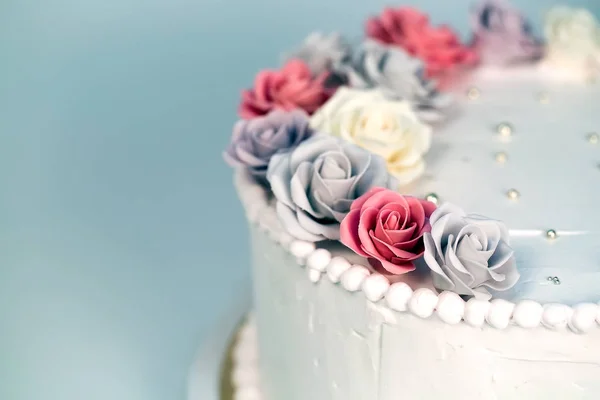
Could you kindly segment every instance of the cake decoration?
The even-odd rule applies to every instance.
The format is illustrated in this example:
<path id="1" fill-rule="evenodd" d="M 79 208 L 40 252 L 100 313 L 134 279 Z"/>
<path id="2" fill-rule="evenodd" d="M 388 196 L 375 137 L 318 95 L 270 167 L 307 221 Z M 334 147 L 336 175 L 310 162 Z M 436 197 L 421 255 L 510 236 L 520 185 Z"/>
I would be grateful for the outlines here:
<path id="1" fill-rule="evenodd" d="M 321 32 L 314 32 L 307 37 L 299 48 L 289 54 L 289 59 L 298 59 L 304 61 L 308 66 L 314 76 L 318 76 L 324 73 L 328 73 L 332 71 L 334 65 L 337 65 L 349 56 L 351 52 L 351 45 L 338 33 L 325 34 Z"/>
<path id="2" fill-rule="evenodd" d="M 269 114 L 248 120 L 239 120 L 234 127 L 231 142 L 224 154 L 225 159 L 232 167 L 243 167 L 262 183 L 266 183 L 266 174 L 269 161 L 274 154 L 288 151 L 313 135 L 314 131 L 309 125 L 308 115 L 302 110 L 297 109 L 290 111 L 273 110 Z"/>
<path id="3" fill-rule="evenodd" d="M 312 34 L 292 53 L 282 70 L 260 72 L 253 89 L 246 91 L 239 111 L 245 120 L 238 122 L 224 158 L 238 169 L 235 176 L 250 219 L 269 240 L 288 252 L 314 284 L 323 276 L 346 291 L 361 291 L 371 308 L 393 326 L 400 311 L 427 318 L 435 315 L 446 324 L 464 323 L 479 328 L 485 323 L 500 330 L 508 327 L 565 329 L 583 334 L 600 324 L 599 304 L 584 303 L 596 300 L 591 282 L 550 261 L 544 247 L 572 246 L 570 228 L 552 219 L 534 227 L 526 214 L 524 225 L 510 231 L 518 251 L 516 260 L 504 223 L 483 217 L 465 214 L 459 207 L 441 203 L 456 194 L 442 183 L 449 153 L 465 163 L 482 159 L 467 152 L 477 150 L 478 142 L 454 130 L 437 135 L 450 110 L 465 113 L 465 109 L 451 108 L 451 95 L 440 91 L 436 82 L 457 71 L 463 71 L 466 85 L 459 84 L 467 113 L 480 112 L 486 124 L 481 131 L 495 134 L 493 145 L 511 140 L 517 125 L 520 144 L 532 139 L 539 127 L 514 112 L 509 92 L 486 83 L 518 64 L 534 63 L 545 54 L 544 67 L 587 75 L 599 70 L 600 29 L 594 17 L 587 11 L 559 7 L 548 14 L 546 30 L 547 45 L 534 36 L 526 19 L 505 1 L 485 0 L 472 10 L 474 42 L 466 47 L 448 27 L 431 27 L 427 16 L 409 8 L 389 9 L 366 23 L 366 36 L 355 49 L 339 34 Z M 550 110 L 563 101 L 561 90 L 542 74 L 534 86 L 530 83 L 539 66 L 521 65 L 505 76 L 525 79 L 525 96 L 535 110 Z M 522 214 L 528 204 L 518 202 L 521 188 L 529 203 L 539 196 L 514 176 L 495 187 L 498 207 Z M 496 171 L 509 160 L 506 148 L 484 147 L 488 165 L 483 167 Z M 599 135 L 578 124 L 579 147 L 600 143 Z M 510 149 L 511 163 L 501 172 L 509 173 L 522 162 L 518 148 Z M 478 58 L 482 64 L 502 65 L 489 75 L 476 73 Z M 596 263 L 576 267 L 595 279 Z M 479 200 L 482 194 L 476 186 L 472 197 L 463 199 L 468 204 Z M 600 166 L 595 158 L 584 160 L 586 168 Z M 402 193 L 427 194 L 424 200 L 398 193 Z M 480 175 L 473 173 L 473 187 L 481 183 Z M 457 123 L 476 128 L 466 117 Z M 543 150 L 555 150 L 552 143 L 543 142 Z M 498 100 L 499 114 L 489 106 Z M 449 170 L 458 171 L 459 164 L 448 164 Z M 462 155 L 452 146 L 465 147 Z M 430 154 L 431 142 L 439 139 Z M 531 244 L 525 257 L 523 248 Z"/>
<path id="4" fill-rule="evenodd" d="M 431 231 L 424 234 L 424 261 L 431 270 L 433 277 L 433 285 L 440 290 L 449 290 L 462 295 L 471 296 L 486 300 L 492 297 L 487 288 L 499 291 L 508 290 L 514 286 L 519 278 L 513 251 L 509 244 L 509 232 L 503 223 L 476 215 L 468 215 L 461 209 L 446 202 L 430 216 Z"/>
<path id="5" fill-rule="evenodd" d="M 476 64 L 478 60 L 476 52 L 469 47 L 461 43 L 456 33 L 447 26 L 435 27 L 431 26 L 428 16 L 415 9 L 406 7 L 386 8 L 380 16 L 371 18 L 367 21 L 365 30 L 367 36 L 384 44 L 397 46 L 405 50 L 410 54 L 422 60 L 425 64 L 427 77 L 436 77 L 447 74 L 459 67 L 472 66 Z"/>
<path id="6" fill-rule="evenodd" d="M 357 89 L 379 89 L 389 98 L 408 101 L 414 108 L 420 118 L 428 122 L 435 122 L 446 118 L 454 102 L 452 96 L 438 91 L 436 82 L 425 77 L 425 70 L 422 62 L 418 59 L 411 56 L 402 49 L 383 45 L 373 40 L 365 40 L 358 49 L 333 63 L 333 72 L 332 76 L 335 81 Z"/>
<path id="7" fill-rule="evenodd" d="M 367 258 L 375 269 L 383 270 L 395 275 L 407 273 L 415 269 L 414 261 L 421 257 L 424 251 L 423 235 L 430 230 L 429 218 L 436 207 L 433 203 L 408 196 L 404 196 L 396 192 L 379 187 L 372 189 L 354 201 L 348 214 L 341 223 L 340 230 L 340 241 L 356 253 Z"/>
<path id="8" fill-rule="evenodd" d="M 486 64 L 507 65 L 538 60 L 543 56 L 544 46 L 533 34 L 529 21 L 506 1 L 502 0 L 485 0 L 475 7 L 472 13 L 473 47 L 479 56 L 481 62 Z"/>
<path id="9" fill-rule="evenodd" d="M 340 137 L 346 141 L 357 145 L 384 158 L 389 172 L 397 178 L 400 185 L 406 185 L 421 176 L 425 170 L 425 164 L 423 157 L 431 147 L 432 128 L 420 121 L 409 103 L 387 98 L 382 91 L 377 89 L 361 90 L 342 87 L 336 93 L 321 109 L 311 117 L 311 126 L 319 131 Z"/>
<path id="10" fill-rule="evenodd" d="M 324 73 L 314 76 L 306 63 L 296 58 L 287 62 L 280 71 L 270 70 L 264 70 L 257 75 L 254 84 L 254 88 L 242 92 L 242 99 L 239 109 L 239 115 L 245 119 L 249 119 L 264 115 L 275 109 L 290 111 L 297 108 L 301 109 L 310 114 L 316 111 L 330 96 L 333 90 L 324 86 L 328 73 Z"/>
<path id="11" fill-rule="evenodd" d="M 582 74 L 586 76 L 597 76 L 600 72 L 600 25 L 594 16 L 588 11 L 584 9 L 576 9 L 563 6 L 557 6 L 549 11 L 546 17 L 544 29 L 547 43 L 547 53 L 546 60 L 553 68 L 569 70 L 576 74 Z"/>
<path id="12" fill-rule="evenodd" d="M 328 239 L 340 240 L 340 223 L 349 211 L 353 201 L 374 187 L 384 187 L 397 190 L 397 181 L 387 171 L 385 162 L 382 158 L 344 140 L 331 136 L 317 135 L 303 142 L 290 152 L 273 155 L 268 167 L 267 178 L 276 200 L 277 213 L 282 224 L 291 235 L 299 239 L 315 242 Z"/>

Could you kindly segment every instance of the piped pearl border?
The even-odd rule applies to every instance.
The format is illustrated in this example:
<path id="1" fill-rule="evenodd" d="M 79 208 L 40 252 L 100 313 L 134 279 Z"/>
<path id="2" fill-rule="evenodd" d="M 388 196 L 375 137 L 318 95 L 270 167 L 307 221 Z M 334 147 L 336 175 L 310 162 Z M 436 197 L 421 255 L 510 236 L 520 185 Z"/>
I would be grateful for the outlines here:
<path id="1" fill-rule="evenodd" d="M 465 302 L 457 293 L 445 291 L 439 294 L 428 288 L 419 288 L 414 290 L 406 283 L 390 283 L 385 276 L 372 272 L 364 266 L 351 263 L 343 257 L 333 256 L 327 249 L 317 248 L 314 243 L 296 240 L 281 227 L 275 212 L 269 204 L 265 190 L 243 171 L 236 171 L 235 183 L 249 221 L 256 224 L 273 240 L 278 243 L 296 258 L 299 265 L 306 267 L 308 279 L 316 284 L 324 275 L 332 282 L 351 292 L 362 291 L 367 299 L 372 302 L 384 302 L 390 309 L 400 312 L 409 312 L 421 318 L 429 318 L 435 315 L 446 324 L 457 324 L 463 321 L 472 327 L 481 327 L 486 324 L 498 329 L 505 329 L 511 326 L 533 329 L 541 326 L 554 330 L 570 329 L 574 333 L 581 334 L 600 328 L 600 303 L 582 303 L 572 307 L 563 304 L 551 303 L 543 305 L 531 300 L 522 300 L 516 304 L 502 299 L 494 299 L 487 301 L 472 298 Z"/>

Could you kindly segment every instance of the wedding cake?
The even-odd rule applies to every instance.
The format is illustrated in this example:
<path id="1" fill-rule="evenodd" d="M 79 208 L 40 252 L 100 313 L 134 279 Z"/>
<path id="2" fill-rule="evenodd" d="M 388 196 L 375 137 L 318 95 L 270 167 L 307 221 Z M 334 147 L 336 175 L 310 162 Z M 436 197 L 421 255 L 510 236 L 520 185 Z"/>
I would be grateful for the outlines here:
<path id="1" fill-rule="evenodd" d="M 235 169 L 235 183 L 250 224 L 254 294 L 253 309 L 238 337 L 232 377 L 238 400 L 551 399 L 599 399 L 600 390 L 600 82 L 600 25 L 589 11 L 558 6 L 547 12 L 542 36 L 537 38 L 525 17 L 506 1 L 482 1 L 471 9 L 472 35 L 465 43 L 449 26 L 434 26 L 422 12 L 404 6 L 388 8 L 366 20 L 364 40 L 352 44 L 339 34 L 314 33 L 292 51 L 282 68 L 258 72 L 252 88 L 244 91 L 232 139 L 223 156 Z"/>

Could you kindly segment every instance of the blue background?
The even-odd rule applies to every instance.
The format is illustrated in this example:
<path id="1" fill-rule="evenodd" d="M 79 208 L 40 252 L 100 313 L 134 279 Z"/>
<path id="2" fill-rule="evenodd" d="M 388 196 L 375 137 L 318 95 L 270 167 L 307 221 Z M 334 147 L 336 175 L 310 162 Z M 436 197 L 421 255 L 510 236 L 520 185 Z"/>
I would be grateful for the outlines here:
<path id="1" fill-rule="evenodd" d="M 360 35 L 365 16 L 379 11 L 389 2 L 369 0 L 257 0 L 253 1 L 199 0 L 75 0 L 17 1 L 3 0 L 0 5 L 0 399 L 183 399 L 187 375 L 196 350 L 219 317 L 249 285 L 247 234 L 243 215 L 231 183 L 231 171 L 222 163 L 221 152 L 228 141 L 241 89 L 250 85 L 257 70 L 278 64 L 282 54 L 314 29 L 339 30 L 354 38 Z M 446 21 L 466 33 L 468 0 L 410 2 L 431 13 L 435 22 Z M 515 1 L 539 26 L 542 11 L 555 1 Z M 587 6 L 600 13 L 600 1 L 571 1 L 570 4 Z"/>

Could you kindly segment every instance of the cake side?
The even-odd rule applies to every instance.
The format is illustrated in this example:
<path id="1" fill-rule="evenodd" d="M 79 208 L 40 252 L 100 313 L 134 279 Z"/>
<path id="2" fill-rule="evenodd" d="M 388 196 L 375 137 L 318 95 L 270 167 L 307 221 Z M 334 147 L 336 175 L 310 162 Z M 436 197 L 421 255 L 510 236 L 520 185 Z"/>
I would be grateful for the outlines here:
<path id="1" fill-rule="evenodd" d="M 366 298 L 374 294 L 367 281 L 380 279 L 363 268 L 351 267 L 343 273 L 327 266 L 317 273 L 321 279 L 311 282 L 311 266 L 302 266 L 311 255 L 298 253 L 299 243 L 291 240 L 277 226 L 274 210 L 263 195 L 260 207 L 260 192 L 245 186 L 240 194 L 246 197 L 251 224 L 256 323 L 259 337 L 261 385 L 264 399 L 346 399 L 393 400 L 400 393 L 408 398 L 430 398 L 437 396 L 453 399 L 473 398 L 484 399 L 537 398 L 595 398 L 600 389 L 596 379 L 600 370 L 600 329 L 596 326 L 584 335 L 576 335 L 570 330 L 590 323 L 581 321 L 583 310 L 566 307 L 564 314 L 552 313 L 549 306 L 537 308 L 528 302 L 507 308 L 508 302 L 493 302 L 483 311 L 480 303 L 454 304 L 443 297 L 417 296 L 418 288 L 408 295 L 388 289 L 383 298 L 373 301 Z M 434 370 L 436 378 L 422 382 Z M 290 254 L 290 247 L 295 248 L 298 255 Z M 598 305 L 593 311 L 598 315 Z M 479 310 L 481 319 L 475 317 Z"/>

